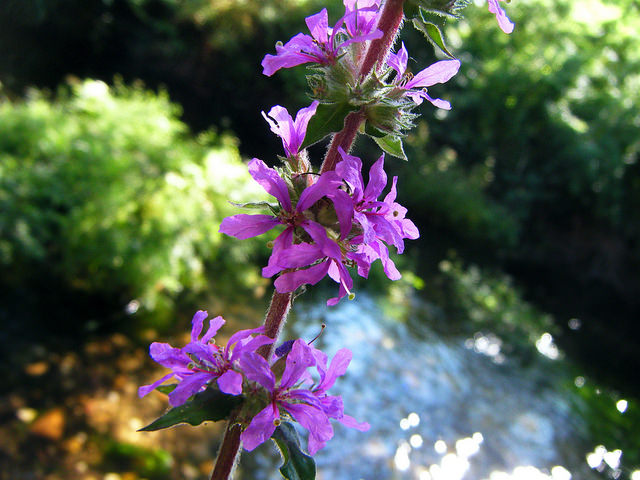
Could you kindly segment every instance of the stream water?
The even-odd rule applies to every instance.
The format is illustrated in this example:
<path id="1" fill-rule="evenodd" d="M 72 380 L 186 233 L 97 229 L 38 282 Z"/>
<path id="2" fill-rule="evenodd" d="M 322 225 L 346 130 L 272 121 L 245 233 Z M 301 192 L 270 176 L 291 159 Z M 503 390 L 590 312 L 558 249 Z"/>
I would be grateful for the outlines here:
<path id="1" fill-rule="evenodd" d="M 428 306 L 416 300 L 399 320 L 371 298 L 361 295 L 355 300 L 328 310 L 323 304 L 296 304 L 296 317 L 290 324 L 290 335 L 310 339 L 315 337 L 324 323 L 327 327 L 316 345 L 332 356 L 339 348 L 347 347 L 353 351 L 354 357 L 346 376 L 339 380 L 332 391 L 343 396 L 346 413 L 372 424 L 369 432 L 363 434 L 334 423 L 335 437 L 316 456 L 319 480 L 396 480 L 512 480 L 638 478 L 639 473 L 622 470 L 620 451 L 589 438 L 587 426 L 572 402 L 581 382 L 568 373 L 549 334 L 538 339 L 536 356 L 526 364 L 502 352 L 500 338 L 491 334 L 442 336 L 429 329 L 419 316 Z M 276 478 L 269 474 L 279 462 L 270 444 L 242 463 L 242 480 Z"/>

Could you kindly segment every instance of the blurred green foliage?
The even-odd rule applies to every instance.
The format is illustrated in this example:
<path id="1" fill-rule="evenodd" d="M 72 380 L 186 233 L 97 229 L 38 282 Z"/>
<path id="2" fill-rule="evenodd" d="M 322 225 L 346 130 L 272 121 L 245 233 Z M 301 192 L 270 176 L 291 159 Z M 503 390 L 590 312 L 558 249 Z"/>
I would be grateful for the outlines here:
<path id="1" fill-rule="evenodd" d="M 0 242 L 1 282 L 16 289 L 43 275 L 60 287 L 113 299 L 121 306 L 134 299 L 149 311 L 169 301 L 184 289 L 197 290 L 207 286 L 208 276 L 219 261 L 229 268 L 233 261 L 242 267 L 231 269 L 241 281 L 247 274 L 247 256 L 258 243 L 226 241 L 217 231 L 222 218 L 237 211 L 227 200 L 245 201 L 261 199 L 265 194 L 250 178 L 232 137 L 203 133 L 194 139 L 184 124 L 177 119 L 179 109 L 169 102 L 166 93 L 155 94 L 137 86 L 129 87 L 119 84 L 112 88 L 99 81 L 87 80 L 61 90 L 54 102 L 36 90 L 23 102 L 3 101 L 0 105 Z"/>

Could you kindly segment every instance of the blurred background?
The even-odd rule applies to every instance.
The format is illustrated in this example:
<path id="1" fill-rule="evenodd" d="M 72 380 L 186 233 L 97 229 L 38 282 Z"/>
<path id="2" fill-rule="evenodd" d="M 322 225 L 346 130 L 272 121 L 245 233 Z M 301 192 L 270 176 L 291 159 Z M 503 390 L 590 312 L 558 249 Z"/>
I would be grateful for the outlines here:
<path id="1" fill-rule="evenodd" d="M 287 334 L 314 338 L 323 322 L 328 326 L 318 343 L 331 353 L 346 345 L 355 352 L 349 374 L 338 384 L 349 413 L 373 425 L 366 435 L 336 426 L 336 438 L 317 457 L 320 479 L 510 480 L 640 479 L 640 324 L 640 39 L 640 7 L 635 0 L 516 0 L 504 6 L 517 27 L 512 35 L 503 34 L 481 0 L 465 10 L 465 20 L 447 24 L 445 33 L 463 68 L 452 81 L 429 90 L 454 104 L 449 112 L 422 105 L 423 116 L 405 141 L 409 162 L 387 159 L 387 172 L 399 176 L 399 196 L 422 233 L 396 261 L 404 278 L 391 284 L 377 265 L 369 281 L 356 283 L 356 299 L 328 310 L 323 303 L 336 287 L 330 282 L 298 298 Z M 0 383 L 0 479 L 208 479 L 223 425 L 180 427 L 153 433 L 135 432 L 166 410 L 166 398 L 158 393 L 138 400 L 136 388 L 163 374 L 146 353 L 152 340 L 184 345 L 193 313 L 200 308 L 228 319 L 223 335 L 260 324 L 273 287 L 259 273 L 268 256 L 267 236 L 240 242 L 217 233 L 220 220 L 239 211 L 227 202 L 261 201 L 265 194 L 247 175 L 245 162 L 254 156 L 274 165 L 282 147 L 259 113 L 278 103 L 294 112 L 308 104 L 304 66 L 263 77 L 259 62 L 275 45 L 304 30 L 304 18 L 326 6 L 333 21 L 343 12 L 340 0 L 4 0 L 0 2 Z M 255 454 L 243 456 L 237 479 L 276 479 L 278 457 L 269 444 Z M 408 26 L 402 33 L 415 73 L 438 58 L 419 33 Z M 355 149 L 368 166 L 380 155 L 372 142 L 362 138 Z M 325 147 L 317 144 L 310 153 L 320 159 Z"/>

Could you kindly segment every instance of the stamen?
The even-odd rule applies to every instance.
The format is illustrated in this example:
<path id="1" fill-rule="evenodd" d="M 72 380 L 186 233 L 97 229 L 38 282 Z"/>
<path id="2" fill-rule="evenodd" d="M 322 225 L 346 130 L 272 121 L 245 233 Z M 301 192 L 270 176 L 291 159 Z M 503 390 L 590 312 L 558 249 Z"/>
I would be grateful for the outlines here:
<path id="1" fill-rule="evenodd" d="M 309 340 L 308 345 L 310 345 L 315 341 L 321 336 L 323 332 L 326 327 L 326 324 L 322 323 L 320 332 L 310 341 Z"/>

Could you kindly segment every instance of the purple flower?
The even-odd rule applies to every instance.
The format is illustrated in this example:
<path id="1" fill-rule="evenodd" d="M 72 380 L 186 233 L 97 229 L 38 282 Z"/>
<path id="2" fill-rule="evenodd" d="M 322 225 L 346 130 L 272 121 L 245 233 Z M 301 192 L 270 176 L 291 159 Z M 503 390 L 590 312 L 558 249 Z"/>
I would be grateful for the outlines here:
<path id="1" fill-rule="evenodd" d="M 352 156 L 339 149 L 343 160 L 337 164 L 335 172 L 342 180 L 349 193 L 338 190 L 349 197 L 352 216 L 349 229 L 343 230 L 338 239 L 334 236 L 323 243 L 311 243 L 305 242 L 293 244 L 279 252 L 277 264 L 281 270 L 293 269 L 282 274 L 274 283 L 278 292 L 284 293 L 293 291 L 305 284 L 316 284 L 327 275 L 339 284 L 339 295 L 326 301 L 329 306 L 334 305 L 345 296 L 352 298 L 353 281 L 346 266 L 357 266 L 358 275 L 367 278 L 372 263 L 379 258 L 387 277 L 393 281 L 402 277 L 390 257 L 387 245 L 394 245 L 398 253 L 404 252 L 404 238 L 415 239 L 419 237 L 418 230 L 412 221 L 406 218 L 407 209 L 396 202 L 397 190 L 397 177 L 393 178 L 390 191 L 382 201 L 378 199 L 387 185 L 387 177 L 384 171 L 384 155 L 379 158 L 370 169 L 369 182 L 365 185 L 361 172 L 362 162 L 358 157 Z"/>
<path id="2" fill-rule="evenodd" d="M 284 45 L 280 44 L 276 45 L 276 55 L 266 55 L 261 64 L 265 75 L 270 76 L 282 68 L 288 68 L 307 63 L 317 63 L 323 65 L 329 65 L 334 64 L 343 49 L 352 43 L 370 40 L 382 37 L 382 32 L 374 29 L 377 19 L 377 13 L 379 6 L 379 2 L 370 0 L 360 0 L 357 4 L 367 4 L 363 7 L 356 5 L 355 0 L 345 0 L 346 12 L 333 28 L 328 27 L 328 14 L 326 9 L 304 19 L 312 36 L 301 33 L 294 36 Z M 344 32 L 348 35 L 348 39 L 342 39 Z M 346 30 L 341 27 L 346 23 Z"/>
<path id="3" fill-rule="evenodd" d="M 499 3 L 500 0 L 488 0 L 488 8 L 489 12 L 495 15 L 499 25 L 500 29 L 505 33 L 510 34 L 514 29 L 514 23 L 510 21 L 505 12 L 500 6 Z"/>
<path id="4" fill-rule="evenodd" d="M 242 394 L 242 375 L 234 369 L 241 354 L 253 352 L 262 345 L 273 343 L 273 339 L 262 335 L 252 336 L 263 332 L 264 327 L 248 330 L 242 330 L 232 335 L 224 349 L 213 343 L 213 338 L 225 321 L 221 316 L 211 319 L 209 328 L 205 334 L 200 338 L 204 322 L 208 315 L 207 311 L 197 311 L 192 320 L 191 342 L 181 349 L 173 347 L 165 343 L 153 342 L 150 347 L 150 355 L 158 363 L 173 371 L 151 384 L 139 387 L 139 396 L 143 397 L 169 379 L 174 376 L 179 382 L 177 386 L 169 395 L 169 403 L 174 407 L 182 405 L 193 395 L 205 389 L 208 383 L 215 379 L 222 392 L 234 395 Z"/>
<path id="5" fill-rule="evenodd" d="M 318 372 L 322 371 L 320 384 L 311 390 L 303 387 L 310 377 L 307 369 L 317 364 L 317 359 L 323 360 L 322 353 L 306 344 L 301 338 L 294 342 L 286 358 L 284 371 L 279 381 L 264 358 L 256 353 L 245 353 L 240 360 L 240 365 L 247 378 L 262 386 L 269 393 L 268 403 L 251 421 L 241 435 L 244 448 L 250 451 L 270 438 L 281 421 L 281 415 L 285 412 L 309 431 L 308 451 L 312 456 L 333 437 L 333 429 L 328 418 L 334 418 L 349 426 L 365 431 L 369 428 L 368 424 L 360 424 L 343 413 L 341 397 L 329 397 L 326 392 L 333 384 L 336 378 L 345 372 L 352 353 L 346 349 L 341 350 L 327 371 L 325 355 L 323 364 L 318 365 Z"/>
<path id="6" fill-rule="evenodd" d="M 285 268 L 298 269 L 291 272 L 287 272 L 278 277 L 274 283 L 277 291 L 281 293 L 291 292 L 306 284 L 315 285 L 327 275 L 340 285 L 338 297 L 331 298 L 327 301 L 327 305 L 332 306 L 345 296 L 353 297 L 351 290 L 353 286 L 353 281 L 345 264 L 350 260 L 356 261 L 355 257 L 351 260 L 349 253 L 343 253 L 348 250 L 346 241 L 341 241 L 340 245 L 333 240 L 329 240 L 322 246 L 315 244 L 304 243 L 293 245 L 281 253 L 279 261 L 280 265 Z M 357 244 L 353 249 L 357 249 Z"/>
<path id="7" fill-rule="evenodd" d="M 294 206 L 285 180 L 281 178 L 277 171 L 267 166 L 260 159 L 253 159 L 249 164 L 249 171 L 251 175 L 265 190 L 279 201 L 281 209 L 277 216 L 241 214 L 225 218 L 218 231 L 240 239 L 244 239 L 256 236 L 266 232 L 278 225 L 286 225 L 285 230 L 276 238 L 268 265 L 263 270 L 263 276 L 270 277 L 284 269 L 280 265 L 280 255 L 294 243 L 294 234 L 299 235 L 298 229 L 302 229 L 312 240 L 322 248 L 327 241 L 327 234 L 324 226 L 308 217 L 304 212 L 314 205 L 317 201 L 326 196 L 332 199 L 341 225 L 349 224 L 351 216 L 350 203 L 344 196 L 337 192 L 342 183 L 334 172 L 327 172 L 319 176 L 315 182 L 303 190 Z"/>
<path id="8" fill-rule="evenodd" d="M 418 105 L 422 103 L 423 99 L 430 101 L 436 107 L 447 110 L 451 109 L 451 104 L 447 101 L 440 99 L 433 99 L 428 94 L 426 88 L 439 83 L 444 83 L 454 76 L 458 71 L 460 67 L 460 60 L 443 60 L 435 63 L 420 72 L 411 78 L 405 78 L 405 74 L 407 66 L 408 57 L 409 56 L 403 42 L 401 48 L 397 54 L 390 53 L 387 64 L 397 72 L 395 83 L 397 87 L 406 91 L 405 95 L 409 97 Z"/>
<path id="9" fill-rule="evenodd" d="M 296 156 L 304 140 L 308 124 L 312 116 L 315 115 L 319 102 L 314 100 L 310 106 L 302 109 L 297 113 L 295 122 L 286 109 L 278 105 L 274 106 L 269 112 L 267 116 L 263 111 L 262 115 L 269 124 L 272 131 L 282 139 L 283 146 L 288 156 Z"/>
<path id="10" fill-rule="evenodd" d="M 351 38 L 340 46 L 345 48 L 348 44 L 381 38 L 384 33 L 380 30 L 376 29 L 379 17 L 381 0 L 342 0 L 345 7 L 344 23 L 346 32 Z"/>

